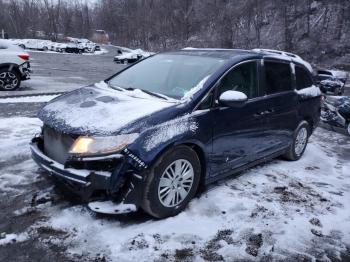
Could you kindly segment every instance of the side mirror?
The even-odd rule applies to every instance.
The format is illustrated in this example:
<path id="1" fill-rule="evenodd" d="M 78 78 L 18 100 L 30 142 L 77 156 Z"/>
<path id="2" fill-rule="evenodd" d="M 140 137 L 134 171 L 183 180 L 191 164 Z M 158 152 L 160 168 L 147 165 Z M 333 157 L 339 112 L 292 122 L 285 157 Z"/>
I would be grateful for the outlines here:
<path id="1" fill-rule="evenodd" d="M 230 90 L 232 91 L 226 91 L 220 95 L 219 100 L 220 104 L 230 107 L 242 107 L 248 99 L 248 97 L 243 93 L 238 91 L 234 91 Z"/>

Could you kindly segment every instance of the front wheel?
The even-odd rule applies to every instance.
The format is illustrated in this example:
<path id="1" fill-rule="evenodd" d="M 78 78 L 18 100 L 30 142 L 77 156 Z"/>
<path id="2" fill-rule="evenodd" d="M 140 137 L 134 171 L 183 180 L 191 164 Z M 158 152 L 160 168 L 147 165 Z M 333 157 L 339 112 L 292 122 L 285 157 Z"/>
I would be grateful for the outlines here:
<path id="1" fill-rule="evenodd" d="M 157 218 L 163 218 L 176 215 L 183 210 L 194 196 L 197 190 L 200 181 L 201 167 L 198 157 L 194 150 L 186 146 L 179 146 L 168 151 L 157 161 L 148 174 L 145 184 L 142 207 L 149 214 Z"/>
<path id="2" fill-rule="evenodd" d="M 295 161 L 300 159 L 304 152 L 306 148 L 310 134 L 310 127 L 307 121 L 302 121 L 298 126 L 294 133 L 292 143 L 288 150 L 283 156 L 288 160 Z"/>
<path id="3" fill-rule="evenodd" d="M 18 89 L 20 85 L 21 79 L 18 73 L 13 70 L 7 69 L 0 69 L 0 90 L 3 91 L 12 91 Z"/>

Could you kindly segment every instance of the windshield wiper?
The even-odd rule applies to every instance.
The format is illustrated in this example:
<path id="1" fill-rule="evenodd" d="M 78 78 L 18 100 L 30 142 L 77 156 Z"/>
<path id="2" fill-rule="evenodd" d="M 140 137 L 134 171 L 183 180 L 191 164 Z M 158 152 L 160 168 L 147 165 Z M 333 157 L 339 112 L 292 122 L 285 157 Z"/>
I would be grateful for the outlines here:
<path id="1" fill-rule="evenodd" d="M 167 97 L 157 93 L 152 92 L 148 90 L 142 89 L 137 88 L 138 90 L 140 90 L 145 93 L 149 95 L 154 96 L 165 100 L 169 100 L 168 99 Z M 136 88 L 130 87 L 126 87 L 128 88 L 125 88 L 125 90 L 132 91 L 136 89 Z"/>
<path id="2" fill-rule="evenodd" d="M 152 96 L 166 100 L 170 100 L 172 99 L 164 95 L 149 91 L 150 90 L 141 89 L 137 88 L 139 90 L 140 90 L 145 93 Z M 112 84 L 108 83 L 110 87 L 114 89 L 119 91 L 123 91 L 127 90 L 128 91 L 132 91 L 136 89 L 136 88 L 130 87 L 123 87 L 111 85 Z"/>
<path id="3" fill-rule="evenodd" d="M 108 82 L 107 84 L 113 89 L 120 91 L 125 91 L 125 89 L 121 87 L 117 86 L 114 86 L 112 85 Z"/>

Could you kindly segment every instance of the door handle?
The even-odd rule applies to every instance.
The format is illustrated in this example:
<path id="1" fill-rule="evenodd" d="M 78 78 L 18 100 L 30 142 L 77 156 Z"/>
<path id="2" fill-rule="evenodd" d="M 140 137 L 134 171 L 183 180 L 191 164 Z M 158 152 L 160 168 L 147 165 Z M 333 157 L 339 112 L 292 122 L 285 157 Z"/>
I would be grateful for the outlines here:
<path id="1" fill-rule="evenodd" d="M 258 112 L 253 115 L 256 117 L 262 117 L 264 114 L 264 112 Z"/>
<path id="2" fill-rule="evenodd" d="M 255 113 L 254 116 L 259 117 L 273 113 L 275 111 L 273 109 L 269 109 L 267 110 Z"/>

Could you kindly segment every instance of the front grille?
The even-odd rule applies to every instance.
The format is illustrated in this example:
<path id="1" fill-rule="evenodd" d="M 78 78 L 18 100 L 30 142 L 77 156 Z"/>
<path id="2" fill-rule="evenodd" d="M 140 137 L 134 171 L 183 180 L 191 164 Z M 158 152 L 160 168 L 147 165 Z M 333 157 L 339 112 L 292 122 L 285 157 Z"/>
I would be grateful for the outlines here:
<path id="1" fill-rule="evenodd" d="M 64 164 L 66 161 L 68 157 L 68 152 L 70 148 L 74 142 L 74 138 L 71 136 L 67 134 L 57 131 L 54 129 L 44 124 L 43 131 L 44 149 L 44 153 L 50 158 L 62 164 Z"/>

